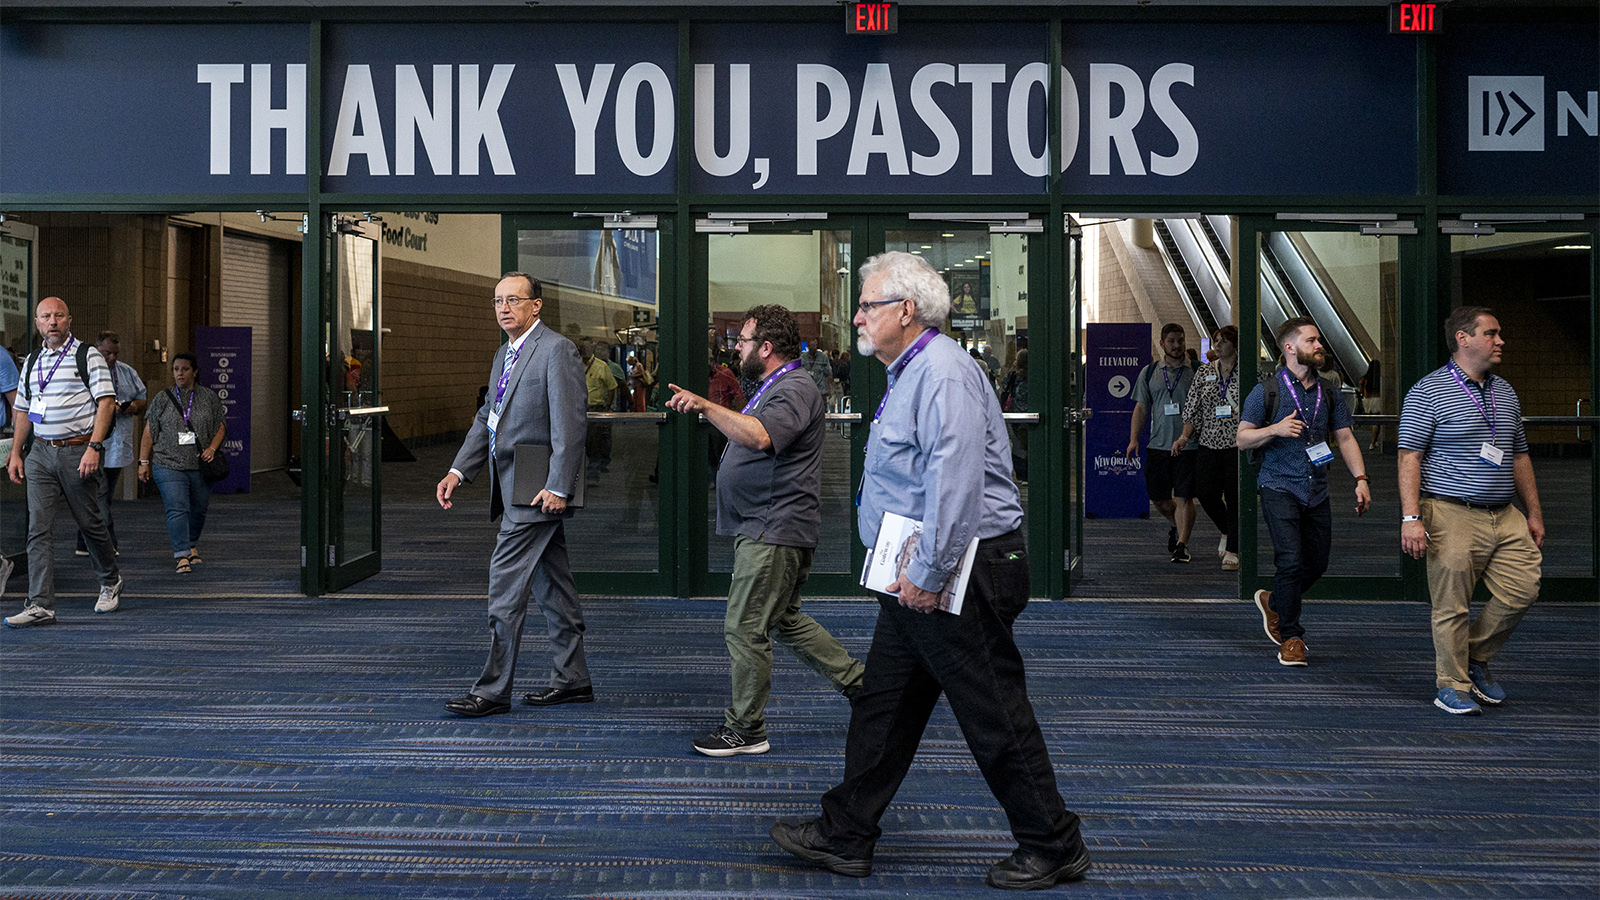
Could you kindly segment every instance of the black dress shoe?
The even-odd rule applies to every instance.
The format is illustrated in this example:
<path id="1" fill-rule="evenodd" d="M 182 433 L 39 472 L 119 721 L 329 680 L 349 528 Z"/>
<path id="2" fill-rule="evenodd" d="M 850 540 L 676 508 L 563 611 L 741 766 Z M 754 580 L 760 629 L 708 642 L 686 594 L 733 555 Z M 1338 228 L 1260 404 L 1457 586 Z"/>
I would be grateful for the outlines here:
<path id="1" fill-rule="evenodd" d="M 594 695 L 592 686 L 561 688 L 550 687 L 540 691 L 526 694 L 523 699 L 526 704 L 536 706 L 547 706 L 568 703 L 585 703 L 594 701 Z"/>
<path id="2" fill-rule="evenodd" d="M 990 868 L 986 881 L 992 887 L 1010 890 L 1030 890 L 1047 889 L 1057 885 L 1082 878 L 1091 866 L 1090 858 L 1085 848 L 1080 845 L 1077 853 L 1063 861 L 1050 858 L 1027 850 L 1019 849 Z"/>
<path id="3" fill-rule="evenodd" d="M 468 694 L 464 697 L 446 702 L 445 707 L 449 712 L 465 717 L 473 718 L 509 712 L 511 707 L 510 702 L 499 702 L 486 699 L 477 695 Z"/>
<path id="4" fill-rule="evenodd" d="M 778 822 L 770 829 L 769 834 L 780 847 L 798 858 L 814 863 L 835 873 L 851 877 L 862 878 L 871 875 L 872 863 L 870 856 L 863 858 L 845 856 L 832 847 L 822 833 L 818 818 L 797 824 Z"/>

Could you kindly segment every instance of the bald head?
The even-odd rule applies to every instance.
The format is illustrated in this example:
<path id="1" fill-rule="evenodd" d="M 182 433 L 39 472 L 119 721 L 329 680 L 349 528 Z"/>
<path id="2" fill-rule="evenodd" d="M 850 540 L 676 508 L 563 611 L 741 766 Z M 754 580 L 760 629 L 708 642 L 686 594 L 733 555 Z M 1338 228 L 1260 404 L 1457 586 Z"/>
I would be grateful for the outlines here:
<path id="1" fill-rule="evenodd" d="M 66 303 L 60 297 L 47 297 L 41 301 L 36 308 L 36 328 L 41 335 L 46 346 L 55 349 L 61 347 L 70 334 L 71 316 Z"/>

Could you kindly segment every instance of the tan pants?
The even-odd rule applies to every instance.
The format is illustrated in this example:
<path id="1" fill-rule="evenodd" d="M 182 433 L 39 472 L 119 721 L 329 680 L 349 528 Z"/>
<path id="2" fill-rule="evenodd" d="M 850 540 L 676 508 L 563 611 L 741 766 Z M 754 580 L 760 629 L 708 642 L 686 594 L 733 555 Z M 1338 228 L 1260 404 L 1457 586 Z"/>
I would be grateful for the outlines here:
<path id="1" fill-rule="evenodd" d="M 1469 508 L 1453 502 L 1424 498 L 1420 506 L 1421 520 L 1429 536 L 1426 564 L 1432 607 L 1432 630 L 1436 656 L 1436 687 L 1467 691 L 1472 686 L 1467 673 L 1468 660 L 1487 663 L 1496 655 L 1537 597 L 1540 589 L 1542 554 L 1529 533 L 1527 521 L 1521 510 L 1509 505 L 1496 512 Z M 1492 595 L 1474 622 L 1470 615 L 1470 599 L 1480 578 Z"/>

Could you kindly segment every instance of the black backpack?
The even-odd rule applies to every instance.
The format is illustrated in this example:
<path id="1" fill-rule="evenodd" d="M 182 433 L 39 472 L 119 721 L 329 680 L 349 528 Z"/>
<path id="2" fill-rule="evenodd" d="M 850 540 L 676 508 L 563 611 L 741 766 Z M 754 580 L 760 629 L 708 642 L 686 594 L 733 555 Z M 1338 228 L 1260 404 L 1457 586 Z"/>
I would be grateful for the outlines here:
<path id="1" fill-rule="evenodd" d="M 86 388 L 90 387 L 88 359 L 88 353 L 91 345 L 83 341 L 78 341 L 78 347 L 75 355 L 78 375 Z M 25 383 L 34 383 L 27 380 L 32 376 L 37 359 L 44 348 L 40 348 L 29 355 L 25 363 L 23 377 Z M 30 397 L 33 392 L 29 390 Z"/>
<path id="2" fill-rule="evenodd" d="M 1278 373 L 1282 367 L 1274 370 L 1272 377 L 1263 383 L 1265 408 L 1264 423 L 1257 423 L 1261 428 L 1275 423 L 1278 405 L 1280 381 Z M 1263 461 L 1266 443 L 1255 448 L 1245 451 L 1246 462 L 1250 467 L 1259 469 Z M 1330 379 L 1322 379 L 1324 389 L 1336 396 L 1339 389 L 1338 383 Z M 1332 419 L 1332 407 L 1330 403 L 1330 427 Z"/>

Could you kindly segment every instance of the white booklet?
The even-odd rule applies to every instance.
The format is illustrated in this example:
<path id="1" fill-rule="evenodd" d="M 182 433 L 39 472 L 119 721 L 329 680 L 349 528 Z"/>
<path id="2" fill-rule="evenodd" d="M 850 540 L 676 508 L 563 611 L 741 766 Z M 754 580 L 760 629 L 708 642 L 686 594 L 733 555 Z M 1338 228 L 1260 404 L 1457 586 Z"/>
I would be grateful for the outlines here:
<path id="1" fill-rule="evenodd" d="M 860 580 L 861 585 L 871 591 L 887 593 L 886 589 L 902 576 L 913 557 L 923 529 L 922 522 L 886 511 L 875 543 L 865 563 Z M 955 615 L 960 614 L 978 546 L 978 538 L 974 537 L 968 546 L 958 569 L 939 593 L 937 608 Z"/>

